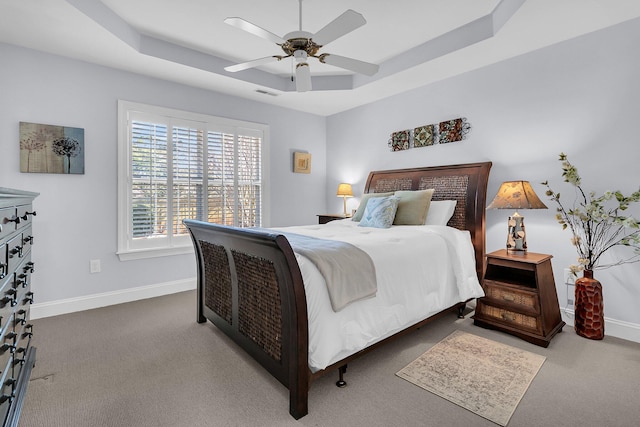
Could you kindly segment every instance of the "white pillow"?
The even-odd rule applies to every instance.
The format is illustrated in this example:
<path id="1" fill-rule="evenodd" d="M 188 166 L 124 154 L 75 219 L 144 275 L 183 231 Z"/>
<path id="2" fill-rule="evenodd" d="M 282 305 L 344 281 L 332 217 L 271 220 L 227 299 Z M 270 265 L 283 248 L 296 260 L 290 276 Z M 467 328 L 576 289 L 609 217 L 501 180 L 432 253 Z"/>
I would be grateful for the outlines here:
<path id="1" fill-rule="evenodd" d="M 425 222 L 425 225 L 447 225 L 448 222 L 453 215 L 457 202 L 456 200 L 450 200 L 436 201 L 432 200 L 429 208 Z"/>

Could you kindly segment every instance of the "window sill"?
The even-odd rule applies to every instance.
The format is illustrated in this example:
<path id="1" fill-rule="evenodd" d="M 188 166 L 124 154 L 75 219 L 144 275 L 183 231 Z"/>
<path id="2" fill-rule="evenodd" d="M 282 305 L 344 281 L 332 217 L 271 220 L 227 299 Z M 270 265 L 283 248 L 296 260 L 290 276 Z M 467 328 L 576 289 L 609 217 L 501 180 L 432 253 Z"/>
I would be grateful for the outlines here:
<path id="1" fill-rule="evenodd" d="M 127 261 L 151 258 L 170 256 L 188 254 L 193 254 L 194 250 L 193 245 L 184 246 L 169 248 L 147 249 L 120 251 L 117 252 L 120 261 Z"/>

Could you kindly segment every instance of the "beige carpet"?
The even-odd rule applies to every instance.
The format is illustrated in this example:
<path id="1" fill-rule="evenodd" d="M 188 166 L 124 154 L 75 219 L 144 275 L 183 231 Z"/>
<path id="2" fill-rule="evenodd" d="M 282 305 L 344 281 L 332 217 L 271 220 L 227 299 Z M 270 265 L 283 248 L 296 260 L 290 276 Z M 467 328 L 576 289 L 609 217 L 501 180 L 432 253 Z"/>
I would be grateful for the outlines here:
<path id="1" fill-rule="evenodd" d="M 502 426 L 506 426 L 523 396 L 544 362 L 545 357 L 477 336 L 459 331 L 455 331 L 397 373 L 402 378 Z"/>

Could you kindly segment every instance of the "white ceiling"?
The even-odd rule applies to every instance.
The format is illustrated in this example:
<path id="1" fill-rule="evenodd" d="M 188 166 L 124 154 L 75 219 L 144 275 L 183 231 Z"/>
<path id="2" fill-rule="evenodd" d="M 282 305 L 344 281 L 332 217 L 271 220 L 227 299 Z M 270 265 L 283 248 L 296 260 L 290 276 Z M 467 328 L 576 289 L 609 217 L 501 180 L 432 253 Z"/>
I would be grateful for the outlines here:
<path id="1" fill-rule="evenodd" d="M 349 8 L 365 16 L 367 24 L 324 47 L 321 51 L 379 64 L 381 70 L 370 79 L 310 59 L 314 92 L 296 93 L 290 79 L 293 64 L 286 60 L 252 70 L 230 73 L 223 71 L 224 66 L 281 53 L 279 46 L 225 24 L 225 17 L 238 16 L 280 36 L 299 28 L 298 0 L 0 0 L 0 42 L 16 45 L 268 103 L 321 115 L 329 115 L 472 70 L 640 16 L 640 0 L 303 0 L 302 30 L 314 33 Z M 258 88 L 273 95 L 257 93 Z"/>

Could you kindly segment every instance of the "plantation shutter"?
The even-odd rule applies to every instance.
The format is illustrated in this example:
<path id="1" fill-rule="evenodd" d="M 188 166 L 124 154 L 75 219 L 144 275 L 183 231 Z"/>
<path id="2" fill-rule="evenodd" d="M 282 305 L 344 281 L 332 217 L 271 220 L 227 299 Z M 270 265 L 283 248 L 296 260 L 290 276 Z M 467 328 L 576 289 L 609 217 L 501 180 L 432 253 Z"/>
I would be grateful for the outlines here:
<path id="1" fill-rule="evenodd" d="M 250 227 L 261 223 L 261 190 L 262 186 L 261 165 L 261 138 L 253 131 L 246 129 L 240 129 L 238 133 L 237 144 L 237 180 L 238 204 L 235 210 L 238 218 L 238 226 L 245 227 Z"/>
<path id="2" fill-rule="evenodd" d="M 172 210 L 173 226 L 172 231 L 174 235 L 187 235 L 188 231 L 181 221 L 185 219 L 202 219 L 204 210 L 203 164 L 204 134 L 203 130 L 184 127 L 174 126 L 172 136 L 173 147 L 172 156 L 173 163 L 172 168 L 173 172 L 172 187 Z"/>
<path id="3" fill-rule="evenodd" d="M 132 237 L 137 238 L 163 235 L 167 224 L 167 137 L 167 125 L 158 124 L 141 121 L 132 121 L 131 130 L 131 171 L 132 175 L 131 192 L 131 201 Z"/>

